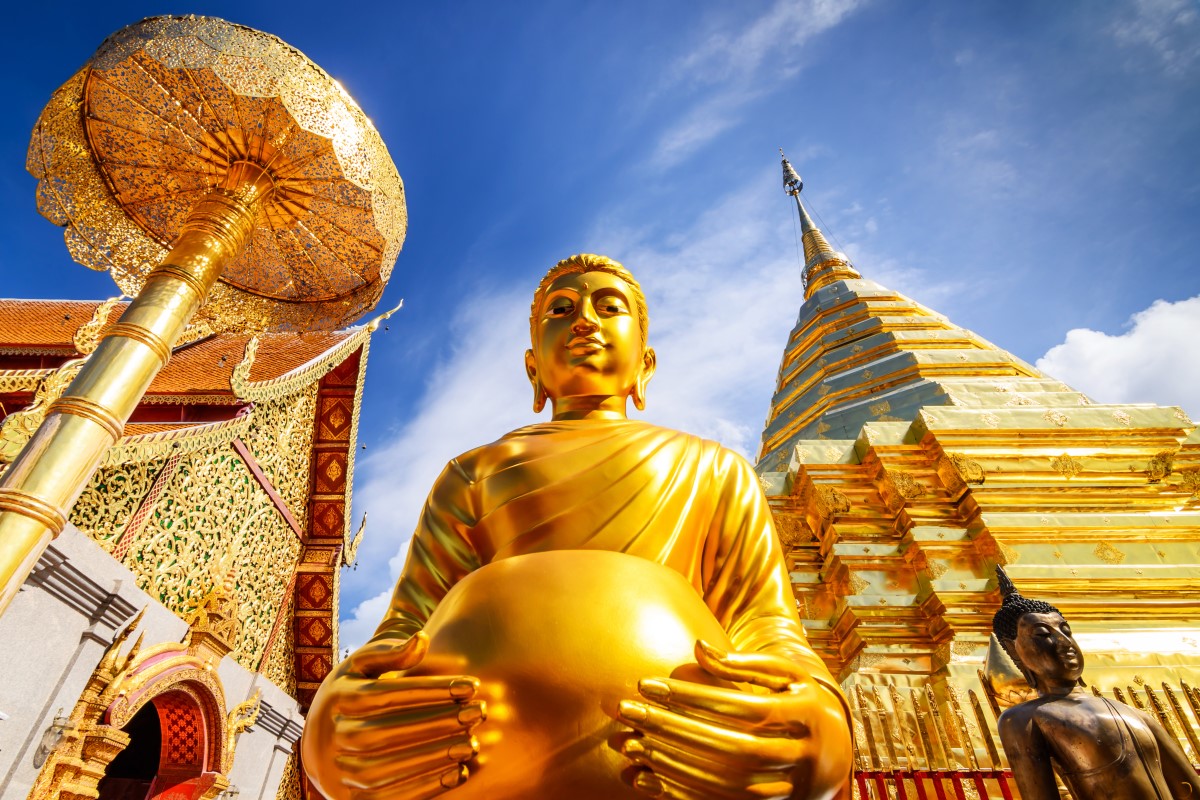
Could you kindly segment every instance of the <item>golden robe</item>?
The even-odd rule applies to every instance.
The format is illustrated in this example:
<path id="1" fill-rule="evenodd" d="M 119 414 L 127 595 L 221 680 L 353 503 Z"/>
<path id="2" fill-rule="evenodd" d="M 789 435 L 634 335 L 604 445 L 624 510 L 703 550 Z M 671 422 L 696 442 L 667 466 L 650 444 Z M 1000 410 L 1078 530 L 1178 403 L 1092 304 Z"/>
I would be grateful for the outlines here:
<path id="1" fill-rule="evenodd" d="M 789 658 L 832 687 L 827 668 L 809 647 L 795 611 L 795 601 L 768 505 L 756 474 L 742 457 L 714 442 L 634 420 L 575 420 L 541 423 L 525 427 L 450 461 L 435 483 L 414 534 L 408 558 L 379 632 L 408 636 L 423 628 L 431 613 L 453 585 L 477 568 L 508 557 L 553 550 L 606 550 L 638 556 L 673 569 L 690 582 L 740 652 L 768 652 Z"/>

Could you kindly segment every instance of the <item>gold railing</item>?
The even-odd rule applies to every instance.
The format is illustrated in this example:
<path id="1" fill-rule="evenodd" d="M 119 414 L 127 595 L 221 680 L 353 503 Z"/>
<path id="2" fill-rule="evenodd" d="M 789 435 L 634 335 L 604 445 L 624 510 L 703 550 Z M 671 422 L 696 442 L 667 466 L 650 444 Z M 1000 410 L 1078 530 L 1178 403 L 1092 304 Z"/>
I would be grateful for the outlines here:
<path id="1" fill-rule="evenodd" d="M 967 689 L 965 703 L 952 686 L 940 698 L 929 685 L 922 689 L 855 685 L 850 696 L 855 725 L 855 794 L 858 800 L 980 800 L 995 798 L 1010 800 L 1018 796 L 997 732 L 996 722 L 1002 709 L 981 678 L 983 701 L 974 689 Z M 1146 683 L 1106 689 L 1090 686 L 1095 696 L 1107 696 L 1153 715 L 1178 742 L 1193 764 L 1200 764 L 1200 692 L 1183 680 L 1175 687 L 1163 681 L 1159 690 Z"/>

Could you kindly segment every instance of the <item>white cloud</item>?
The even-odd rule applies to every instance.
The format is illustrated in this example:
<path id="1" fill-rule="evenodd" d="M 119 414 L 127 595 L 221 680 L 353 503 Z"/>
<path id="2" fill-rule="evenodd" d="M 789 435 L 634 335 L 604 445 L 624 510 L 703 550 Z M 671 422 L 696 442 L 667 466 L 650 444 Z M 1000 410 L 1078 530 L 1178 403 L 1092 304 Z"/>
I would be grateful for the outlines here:
<path id="1" fill-rule="evenodd" d="M 1181 407 L 1193 417 L 1200 413 L 1200 353 L 1193 344 L 1200 339 L 1200 296 L 1176 302 L 1159 300 L 1131 317 L 1124 332 L 1115 335 L 1084 328 L 1069 330 L 1064 342 L 1050 349 L 1036 364 L 1038 368 L 1083 392 L 1100 403 L 1154 403 Z"/>
<path id="2" fill-rule="evenodd" d="M 753 99 L 772 90 L 799 70 L 805 44 L 818 35 L 834 27 L 863 4 L 862 0 L 778 0 L 765 13 L 731 33 L 725 23 L 666 70 L 663 84 L 650 94 L 659 100 L 665 95 L 685 95 L 691 90 L 702 89 L 703 100 L 678 115 L 679 121 L 661 134 L 649 164 L 656 169 L 666 169 L 682 161 L 720 134 L 740 122 L 740 110 Z"/>
<path id="3" fill-rule="evenodd" d="M 1111 32 L 1117 44 L 1129 50 L 1146 49 L 1153 53 L 1167 75 L 1182 76 L 1200 59 L 1200 16 L 1193 0 L 1135 0 L 1131 14 L 1127 14 L 1112 25 Z"/>

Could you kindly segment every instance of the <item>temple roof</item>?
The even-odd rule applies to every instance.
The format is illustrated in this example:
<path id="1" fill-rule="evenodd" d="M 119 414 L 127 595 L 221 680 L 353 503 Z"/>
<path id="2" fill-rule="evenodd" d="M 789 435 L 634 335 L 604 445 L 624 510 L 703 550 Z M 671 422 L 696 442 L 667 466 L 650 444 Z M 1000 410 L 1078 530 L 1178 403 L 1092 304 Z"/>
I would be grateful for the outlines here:
<path id="1" fill-rule="evenodd" d="M 73 338 L 79 329 L 90 320 L 101 302 L 95 301 L 0 299 L 0 369 L 4 355 L 39 355 L 69 358 L 78 354 Z M 223 334 L 219 336 L 202 336 L 175 348 L 172 358 L 151 384 L 148 394 L 196 396 L 228 395 L 233 402 L 230 381 L 234 368 L 242 361 L 250 335 Z M 277 378 L 313 360 L 353 334 L 352 330 L 309 333 L 267 333 L 259 335 L 259 346 L 248 380 L 256 382 Z M 125 303 L 110 313 L 106 327 L 116 322 Z"/>

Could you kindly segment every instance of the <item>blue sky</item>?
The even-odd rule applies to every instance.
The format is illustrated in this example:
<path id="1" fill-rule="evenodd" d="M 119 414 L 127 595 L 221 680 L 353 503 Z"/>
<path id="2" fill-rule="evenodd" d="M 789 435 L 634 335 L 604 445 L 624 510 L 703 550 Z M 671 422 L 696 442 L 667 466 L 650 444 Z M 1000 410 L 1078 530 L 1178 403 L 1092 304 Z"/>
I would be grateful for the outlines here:
<path id="1" fill-rule="evenodd" d="M 30 130 L 43 103 L 111 31 L 149 14 L 201 12 L 272 32 L 302 50 L 341 82 L 377 124 L 407 186 L 411 227 L 383 303 L 406 305 L 373 344 L 363 413 L 355 508 L 371 515 L 359 569 L 346 575 L 342 605 L 347 643 L 360 643 L 377 621 L 426 491 L 447 458 L 533 419 L 521 365 L 530 292 L 546 267 L 572 252 L 602 252 L 630 265 L 647 289 L 660 372 L 651 385 L 647 419 L 717 438 L 753 457 L 782 347 L 801 300 L 792 207 L 781 189 L 776 148 L 783 146 L 806 181 L 805 196 L 823 228 L 867 276 L 898 289 L 1102 401 L 1174 403 L 1200 415 L 1200 7 L 1192 0 L 1126 0 L 1090 3 L 749 0 L 738 2 L 287 3 L 33 3 L 6 11 L 8 42 L 1 56 L 8 108 L 0 127 L 0 218 L 5 241 L 0 264 L 7 296 L 97 298 L 116 294 L 107 276 L 72 265 L 58 230 L 35 214 L 33 180 L 22 169 Z"/>

